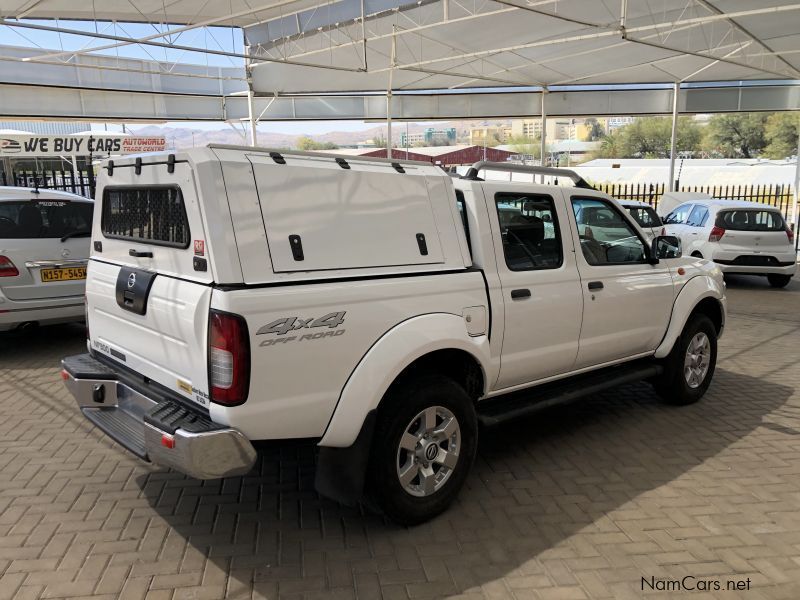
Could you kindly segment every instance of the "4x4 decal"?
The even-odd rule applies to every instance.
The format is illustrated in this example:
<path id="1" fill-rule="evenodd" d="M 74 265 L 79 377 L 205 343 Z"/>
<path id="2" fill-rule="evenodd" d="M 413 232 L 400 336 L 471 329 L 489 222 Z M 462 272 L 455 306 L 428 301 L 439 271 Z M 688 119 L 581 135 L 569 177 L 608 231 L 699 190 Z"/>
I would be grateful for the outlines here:
<path id="1" fill-rule="evenodd" d="M 274 334 L 278 336 L 284 336 L 289 333 L 304 329 L 320 328 L 325 327 L 332 330 L 343 324 L 346 311 L 340 311 L 327 314 L 318 318 L 310 318 L 290 317 L 277 319 L 259 328 L 255 335 L 265 335 Z M 261 342 L 260 346 L 268 346 L 295 341 L 302 341 L 318 339 L 326 337 L 335 337 L 344 333 L 345 329 L 339 329 L 335 331 L 323 331 L 305 334 L 299 337 L 295 336 L 267 339 Z"/>

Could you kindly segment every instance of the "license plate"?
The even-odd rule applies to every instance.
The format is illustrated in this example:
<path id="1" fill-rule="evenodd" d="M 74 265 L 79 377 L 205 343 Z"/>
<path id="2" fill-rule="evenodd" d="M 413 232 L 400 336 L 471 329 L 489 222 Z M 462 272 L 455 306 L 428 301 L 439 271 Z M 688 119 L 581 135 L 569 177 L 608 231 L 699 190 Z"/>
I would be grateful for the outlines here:
<path id="1" fill-rule="evenodd" d="M 42 283 L 75 280 L 81 280 L 86 279 L 86 267 L 72 267 L 68 268 L 42 269 L 40 273 Z"/>

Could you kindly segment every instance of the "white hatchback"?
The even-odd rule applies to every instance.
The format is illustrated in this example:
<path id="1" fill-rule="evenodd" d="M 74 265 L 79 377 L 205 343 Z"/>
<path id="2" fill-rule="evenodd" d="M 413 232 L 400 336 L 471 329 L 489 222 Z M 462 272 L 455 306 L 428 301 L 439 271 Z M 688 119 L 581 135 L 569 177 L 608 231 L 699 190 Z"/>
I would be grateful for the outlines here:
<path id="1" fill-rule="evenodd" d="M 0 332 L 29 324 L 49 324 L 84 320 L 84 297 L 87 261 L 89 256 L 93 209 L 92 200 L 68 193 L 49 190 L 14 187 L 0 187 Z"/>
<path id="2" fill-rule="evenodd" d="M 771 287 L 785 287 L 796 272 L 796 254 L 793 234 L 777 207 L 752 202 L 717 199 L 687 201 L 678 206 L 664 218 L 666 233 L 681 238 L 684 254 L 711 260 L 725 273 L 737 273 L 767 276 Z"/>

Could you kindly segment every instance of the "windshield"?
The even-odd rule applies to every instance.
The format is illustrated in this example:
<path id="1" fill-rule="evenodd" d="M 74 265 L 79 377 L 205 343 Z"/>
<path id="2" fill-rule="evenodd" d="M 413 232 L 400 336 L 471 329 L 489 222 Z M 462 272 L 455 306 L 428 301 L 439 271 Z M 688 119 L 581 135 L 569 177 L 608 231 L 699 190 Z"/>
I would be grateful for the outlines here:
<path id="1" fill-rule="evenodd" d="M 783 231 L 786 227 L 783 217 L 779 212 L 768 210 L 738 209 L 718 212 L 715 225 L 723 229 L 739 231 Z"/>
<path id="2" fill-rule="evenodd" d="M 18 239 L 61 238 L 76 233 L 90 232 L 92 225 L 93 204 L 89 202 L 62 200 L 44 200 L 13 200 L 0 202 L 0 239 Z"/>
<path id="3" fill-rule="evenodd" d="M 650 207 L 631 206 L 625 207 L 640 226 L 650 228 L 658 227 L 662 225 L 661 221 L 655 210 Z"/>

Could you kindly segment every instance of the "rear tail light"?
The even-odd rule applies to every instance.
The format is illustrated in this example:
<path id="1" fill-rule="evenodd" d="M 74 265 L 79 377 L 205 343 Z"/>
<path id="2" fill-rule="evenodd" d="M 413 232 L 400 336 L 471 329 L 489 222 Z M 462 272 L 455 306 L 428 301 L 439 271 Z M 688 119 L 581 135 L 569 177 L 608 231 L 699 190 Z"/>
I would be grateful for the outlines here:
<path id="1" fill-rule="evenodd" d="M 19 271 L 13 263 L 8 257 L 4 256 L 0 256 L 0 277 L 13 277 L 19 275 Z"/>
<path id="2" fill-rule="evenodd" d="M 791 228 L 787 224 L 786 228 L 786 232 L 788 239 L 789 243 L 793 245 L 794 243 L 794 234 Z"/>
<path id="3" fill-rule="evenodd" d="M 667 235 L 666 228 L 664 227 L 662 227 L 660 235 L 663 236 Z"/>
<path id="4" fill-rule="evenodd" d="M 249 389 L 250 369 L 250 349 L 248 328 L 244 319 L 237 315 L 211 310 L 209 316 L 208 357 L 208 370 L 211 401 L 225 405 L 237 405 L 246 401 Z"/>
<path id="5" fill-rule="evenodd" d="M 718 226 L 714 226 L 711 231 L 708 240 L 710 242 L 719 242 L 722 237 L 725 234 L 726 230 Z"/>

